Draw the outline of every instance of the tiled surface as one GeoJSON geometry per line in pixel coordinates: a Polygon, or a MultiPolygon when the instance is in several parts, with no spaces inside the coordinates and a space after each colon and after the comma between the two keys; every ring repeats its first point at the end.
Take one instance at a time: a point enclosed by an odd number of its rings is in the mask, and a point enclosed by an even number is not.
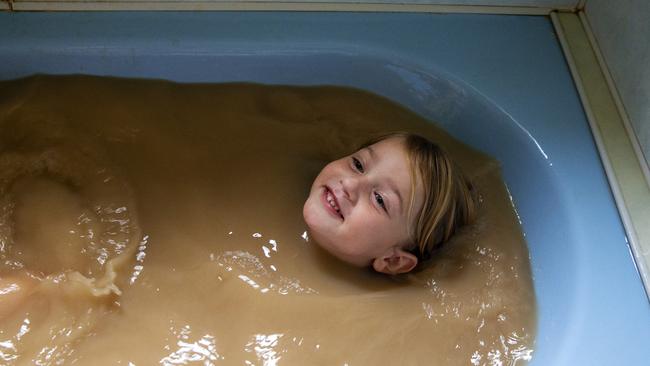
{"type": "Polygon", "coordinates": [[[599,0],[588,0],[586,10],[587,17],[596,37],[609,69],[614,79],[647,161],[650,161],[650,22],[650,0],[631,0],[621,1],[599,0]]]}

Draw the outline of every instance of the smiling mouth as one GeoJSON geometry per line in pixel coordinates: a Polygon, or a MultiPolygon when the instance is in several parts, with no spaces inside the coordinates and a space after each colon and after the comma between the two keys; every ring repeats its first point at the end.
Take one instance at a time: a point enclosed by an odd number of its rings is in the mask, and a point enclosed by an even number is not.
{"type": "Polygon", "coordinates": [[[324,195],[323,195],[326,207],[334,214],[342,219],[344,219],[337,201],[336,198],[332,192],[328,187],[325,187],[324,195]]]}

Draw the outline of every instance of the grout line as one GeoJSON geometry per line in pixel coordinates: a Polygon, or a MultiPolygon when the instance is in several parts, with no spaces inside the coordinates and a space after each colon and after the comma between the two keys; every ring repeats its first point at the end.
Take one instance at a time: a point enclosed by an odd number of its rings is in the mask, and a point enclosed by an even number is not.
{"type": "Polygon", "coordinates": [[[406,3],[396,4],[362,3],[294,2],[240,1],[150,1],[143,0],[127,1],[58,1],[18,1],[13,4],[13,10],[20,11],[81,11],[142,10],[187,11],[203,10],[212,11],[318,11],[347,12],[405,12],[448,13],[493,14],[518,15],[548,15],[553,9],[549,7],[456,5],[410,4],[406,3]]]}
{"type": "Polygon", "coordinates": [[[608,154],[607,153],[603,139],[599,129],[597,120],[592,109],[576,64],[561,24],[558,14],[554,12],[551,15],[551,19],[563,50],[581,100],[597,147],[600,154],[602,163],[605,169],[608,180],[625,229],[637,269],[645,289],[647,298],[650,300],[650,274],[648,266],[641,249],[633,221],[624,199],[623,194],[608,154]]]}
{"type": "Polygon", "coordinates": [[[582,11],[578,13],[588,39],[593,49],[601,69],[602,70],[615,103],[629,137],[646,180],[646,182],[650,187],[650,168],[642,150],[638,139],[625,108],[622,99],[607,65],[606,61],[599,47],[585,12],[582,11]]]}

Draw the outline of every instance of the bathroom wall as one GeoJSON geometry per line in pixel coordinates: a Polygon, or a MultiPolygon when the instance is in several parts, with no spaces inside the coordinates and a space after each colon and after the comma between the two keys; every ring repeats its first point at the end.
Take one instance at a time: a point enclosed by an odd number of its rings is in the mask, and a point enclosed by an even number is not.
{"type": "Polygon", "coordinates": [[[615,83],[622,99],[624,106],[645,156],[646,162],[650,161],[650,1],[646,0],[587,0],[585,12],[615,83]]]}

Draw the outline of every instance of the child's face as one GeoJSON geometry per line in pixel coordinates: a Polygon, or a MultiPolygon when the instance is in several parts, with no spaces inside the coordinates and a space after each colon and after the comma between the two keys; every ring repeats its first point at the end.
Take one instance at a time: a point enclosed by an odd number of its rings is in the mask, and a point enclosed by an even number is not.
{"type": "MultiPolygon", "coordinates": [[[[310,236],[322,247],[345,262],[359,266],[373,265],[377,269],[373,262],[390,252],[401,249],[410,244],[407,218],[411,193],[411,181],[408,158],[401,138],[396,137],[381,141],[344,158],[329,163],[320,173],[315,180],[303,209],[304,218],[310,230],[310,236]]],[[[419,181],[416,186],[414,209],[417,213],[422,205],[423,190],[419,181]]]]}

